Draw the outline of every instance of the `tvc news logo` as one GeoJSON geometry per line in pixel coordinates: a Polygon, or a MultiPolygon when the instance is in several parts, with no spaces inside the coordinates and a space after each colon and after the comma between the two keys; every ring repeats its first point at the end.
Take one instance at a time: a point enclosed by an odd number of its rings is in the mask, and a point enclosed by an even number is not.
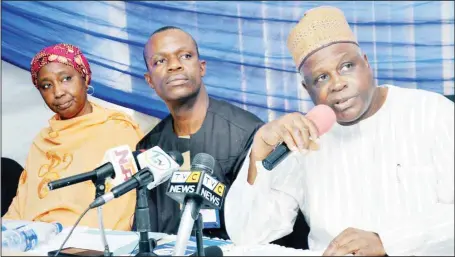
{"type": "Polygon", "coordinates": [[[170,182],[168,189],[168,194],[196,194],[201,196],[212,204],[204,207],[212,208],[221,208],[224,196],[225,190],[225,185],[220,182],[208,174],[204,172],[200,171],[179,171],[173,173],[170,182]]]}

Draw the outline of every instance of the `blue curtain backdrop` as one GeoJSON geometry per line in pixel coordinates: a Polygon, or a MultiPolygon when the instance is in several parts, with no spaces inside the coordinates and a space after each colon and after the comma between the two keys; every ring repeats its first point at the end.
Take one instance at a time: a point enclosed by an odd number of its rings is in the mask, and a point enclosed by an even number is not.
{"type": "Polygon", "coordinates": [[[300,87],[298,75],[286,47],[287,34],[307,9],[322,5],[333,5],[342,9],[370,60],[378,83],[389,83],[403,87],[424,89],[444,94],[454,94],[454,2],[397,2],[393,1],[375,2],[324,2],[318,1],[266,2],[240,1],[198,2],[194,1],[182,2],[165,1],[159,2],[66,1],[58,2],[35,1],[31,2],[2,1],[2,53],[2,59],[24,69],[29,69],[31,58],[42,48],[55,43],[64,42],[78,45],[89,59],[94,74],[92,84],[95,88],[95,96],[161,118],[168,114],[166,106],[142,78],[146,71],[142,55],[143,47],[150,34],[159,27],[169,25],[179,26],[193,35],[198,42],[202,58],[206,60],[208,69],[204,81],[211,96],[228,101],[254,113],[267,122],[287,112],[297,111],[306,112],[313,106],[306,92],[300,87]]]}

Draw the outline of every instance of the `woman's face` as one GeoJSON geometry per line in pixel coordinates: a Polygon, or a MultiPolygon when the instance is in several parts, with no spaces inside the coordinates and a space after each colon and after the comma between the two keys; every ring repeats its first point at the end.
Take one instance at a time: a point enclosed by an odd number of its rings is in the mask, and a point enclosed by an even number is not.
{"type": "Polygon", "coordinates": [[[87,108],[83,108],[88,105],[87,94],[88,85],[85,79],[73,68],[67,65],[56,62],[52,62],[42,67],[38,73],[37,80],[37,88],[39,89],[40,93],[48,107],[54,112],[58,114],[62,120],[76,117],[84,115],[87,108]]]}

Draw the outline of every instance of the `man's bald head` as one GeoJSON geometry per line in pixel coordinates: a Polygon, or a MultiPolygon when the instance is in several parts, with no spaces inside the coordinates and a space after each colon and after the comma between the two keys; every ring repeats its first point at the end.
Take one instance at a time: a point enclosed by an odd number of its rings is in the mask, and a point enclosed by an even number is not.
{"type": "Polygon", "coordinates": [[[147,47],[146,47],[151,41],[154,35],[158,34],[158,33],[170,30],[179,30],[187,34],[192,40],[195,46],[197,53],[197,58],[199,59],[200,56],[198,46],[195,40],[192,36],[192,35],[180,28],[175,26],[164,26],[154,31],[149,38],[144,48],[143,53],[143,55],[144,61],[148,70],[149,66],[148,68],[148,61],[147,63],[148,56],[147,47]]]}

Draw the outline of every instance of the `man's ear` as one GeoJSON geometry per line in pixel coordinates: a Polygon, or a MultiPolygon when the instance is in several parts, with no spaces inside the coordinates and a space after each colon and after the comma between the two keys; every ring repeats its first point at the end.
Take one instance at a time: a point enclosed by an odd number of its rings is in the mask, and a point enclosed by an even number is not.
{"type": "Polygon", "coordinates": [[[307,90],[308,90],[306,83],[305,85],[305,81],[303,78],[301,81],[302,86],[307,90]]]}
{"type": "Polygon", "coordinates": [[[305,77],[303,72],[302,69],[302,67],[299,71],[299,73],[301,80],[301,84],[308,92],[308,87],[305,81],[305,77]]]}
{"type": "Polygon", "coordinates": [[[151,77],[149,73],[146,73],[145,72],[144,77],[146,81],[150,88],[151,87],[153,89],[155,89],[155,87],[152,81],[151,77]]]}
{"type": "Polygon", "coordinates": [[[366,54],[363,54],[363,59],[364,59],[366,63],[368,68],[370,68],[370,66],[368,58],[366,54]]]}
{"type": "Polygon", "coordinates": [[[204,77],[206,72],[206,62],[205,60],[201,60],[199,61],[200,65],[200,69],[201,77],[204,77]]]}

